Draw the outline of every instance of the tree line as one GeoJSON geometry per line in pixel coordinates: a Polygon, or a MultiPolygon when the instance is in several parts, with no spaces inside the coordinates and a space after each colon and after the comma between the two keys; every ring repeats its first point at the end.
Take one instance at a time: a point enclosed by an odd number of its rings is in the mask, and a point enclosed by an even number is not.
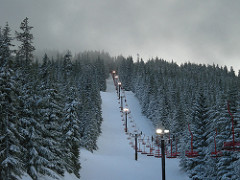
{"type": "Polygon", "coordinates": [[[232,130],[231,117],[228,111],[228,102],[230,111],[234,118],[235,134],[235,142],[240,142],[240,70],[237,77],[232,67],[229,70],[226,66],[222,67],[215,65],[195,64],[190,62],[178,65],[174,62],[168,62],[162,59],[157,58],[149,60],[145,63],[142,59],[135,62],[130,58],[118,57],[115,62],[117,70],[124,88],[133,91],[139,100],[142,108],[142,112],[151,120],[156,127],[163,127],[170,130],[170,135],[173,139],[174,143],[177,141],[180,154],[180,165],[188,174],[190,178],[195,179],[210,179],[208,180],[221,179],[227,180],[234,179],[240,179],[240,168],[239,170],[240,160],[239,151],[229,151],[223,150],[223,146],[224,142],[232,142],[232,130]],[[194,151],[198,152],[198,156],[194,158],[189,158],[185,156],[185,152],[190,150],[191,146],[191,135],[188,129],[188,124],[193,135],[193,147],[194,151]],[[216,142],[217,150],[222,152],[221,157],[211,158],[211,152],[214,152],[215,145],[213,141],[216,136],[216,142]]]}
{"type": "Polygon", "coordinates": [[[32,179],[37,180],[41,175],[45,175],[56,178],[63,176],[65,171],[73,173],[80,179],[79,171],[81,167],[79,160],[80,154],[80,147],[83,147],[90,151],[97,150],[97,139],[101,132],[101,126],[102,120],[100,91],[104,91],[106,88],[105,80],[108,76],[108,64],[104,62],[103,58],[111,59],[107,53],[101,52],[89,52],[79,53],[73,58],[70,51],[63,55],[59,55],[54,59],[45,54],[41,61],[37,61],[32,54],[35,49],[33,45],[33,36],[31,32],[32,28],[27,17],[20,23],[20,30],[15,32],[15,37],[12,37],[10,28],[7,22],[4,28],[0,29],[0,133],[0,179],[5,180],[9,180],[20,179],[23,174],[28,174],[32,179]],[[13,39],[18,40],[20,44],[17,49],[12,43],[13,39]]]}
{"type": "Polygon", "coordinates": [[[237,77],[232,67],[229,69],[225,66],[185,63],[180,65],[157,58],[144,62],[141,58],[134,63],[132,57],[126,58],[122,56],[113,58],[107,53],[95,51],[90,51],[77,54],[73,57],[70,51],[54,58],[45,54],[41,60],[37,60],[33,55],[34,49],[32,36],[28,18],[25,18],[20,25],[20,31],[16,31],[13,39],[10,29],[7,23],[4,28],[0,30],[0,156],[0,179],[6,180],[19,179],[22,175],[27,173],[32,179],[37,180],[42,174],[56,178],[64,175],[65,171],[73,173],[80,179],[79,171],[81,167],[79,160],[81,146],[91,151],[97,149],[97,138],[101,132],[101,102],[100,91],[105,91],[109,70],[116,69],[125,89],[133,91],[139,100],[144,114],[151,120],[156,127],[164,127],[170,130],[170,135],[177,144],[180,154],[180,165],[188,174],[191,179],[240,179],[240,168],[239,152],[223,150],[223,143],[232,140],[231,123],[231,117],[228,112],[227,103],[234,118],[235,134],[235,141],[240,142],[240,70],[237,77]],[[191,136],[188,128],[188,124],[193,134],[193,149],[200,155],[192,159],[185,156],[185,152],[191,148],[191,136]],[[217,149],[223,153],[219,158],[211,158],[211,154],[214,150],[214,137],[216,137],[217,149]],[[18,49],[12,44],[14,38],[20,42],[18,49]]]}

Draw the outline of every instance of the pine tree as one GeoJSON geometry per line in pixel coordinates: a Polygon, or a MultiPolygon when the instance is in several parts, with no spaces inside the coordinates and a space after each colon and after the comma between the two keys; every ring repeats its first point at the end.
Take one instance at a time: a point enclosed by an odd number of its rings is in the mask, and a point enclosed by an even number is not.
{"type": "MultiPolygon", "coordinates": [[[[54,84],[52,84],[48,86],[42,86],[42,98],[40,114],[42,118],[42,122],[44,125],[42,135],[44,137],[41,143],[42,145],[49,153],[50,154],[46,157],[50,163],[46,167],[56,172],[61,175],[63,175],[64,171],[63,166],[64,166],[64,162],[62,158],[65,154],[61,152],[65,152],[63,147],[62,147],[60,142],[63,137],[62,128],[61,129],[63,114],[63,108],[64,108],[62,103],[63,97],[58,91],[57,86],[56,88],[54,84]]],[[[50,174],[46,174],[50,176],[52,175],[50,174]]]]}
{"type": "Polygon", "coordinates": [[[43,62],[39,69],[39,74],[42,82],[47,86],[48,86],[56,81],[56,78],[54,78],[54,70],[55,69],[51,68],[51,63],[49,58],[46,53],[43,58],[43,62]]]}
{"type": "Polygon", "coordinates": [[[207,149],[208,143],[207,145],[208,126],[208,110],[209,108],[207,104],[205,95],[204,95],[202,90],[200,90],[199,96],[198,96],[194,110],[193,120],[194,122],[194,138],[195,136],[193,143],[194,149],[198,152],[199,156],[195,158],[192,159],[191,172],[190,171],[191,175],[192,178],[205,179],[209,176],[206,175],[206,165],[205,163],[208,157],[206,155],[207,149]]]}
{"type": "Polygon", "coordinates": [[[41,122],[41,116],[39,112],[41,99],[39,95],[36,94],[36,91],[24,89],[24,95],[21,96],[21,101],[20,118],[19,120],[21,125],[20,130],[21,134],[24,138],[21,142],[24,148],[24,153],[23,157],[24,161],[24,167],[29,175],[33,180],[37,180],[39,175],[41,174],[45,174],[47,170],[47,166],[49,162],[47,156],[49,156],[50,155],[45,152],[47,152],[45,148],[41,145],[43,135],[42,133],[44,130],[43,124],[41,122]]]}
{"type": "Polygon", "coordinates": [[[77,176],[76,177],[80,178],[79,169],[80,171],[80,165],[79,161],[80,153],[79,155],[80,149],[80,134],[79,130],[80,126],[80,120],[78,117],[77,112],[77,108],[79,105],[79,103],[74,96],[75,92],[72,93],[72,91],[75,91],[73,87],[71,88],[70,89],[71,93],[69,95],[68,101],[65,105],[64,111],[65,113],[64,121],[62,130],[64,134],[64,138],[63,143],[65,147],[66,145],[66,151],[67,156],[65,158],[64,156],[67,165],[66,168],[69,173],[73,173],[77,176]]]}
{"type": "MultiPolygon", "coordinates": [[[[235,155],[237,159],[233,164],[234,169],[234,173],[235,172],[238,179],[240,178],[240,157],[239,153],[235,153],[235,155]]],[[[237,112],[235,118],[238,122],[239,122],[240,118],[239,115],[240,117],[240,94],[238,94],[237,107],[237,112]]],[[[236,136],[236,141],[239,142],[240,142],[240,136],[239,138],[240,134],[240,130],[239,126],[240,124],[238,124],[238,126],[239,127],[235,128],[235,131],[238,136],[236,136]]]]}
{"type": "Polygon", "coordinates": [[[20,93],[17,88],[14,72],[11,68],[11,52],[10,48],[11,44],[10,29],[7,23],[3,31],[2,40],[0,46],[1,47],[0,52],[0,60],[1,64],[0,69],[0,115],[1,113],[0,120],[0,179],[5,180],[14,180],[21,176],[23,171],[23,163],[21,158],[22,152],[22,148],[20,144],[21,135],[18,131],[18,112],[17,110],[19,106],[19,101],[18,97],[20,93]]]}
{"type": "Polygon", "coordinates": [[[208,122],[208,131],[209,131],[206,142],[208,143],[207,151],[206,152],[206,156],[208,157],[206,160],[206,173],[208,178],[211,179],[217,179],[218,175],[218,169],[217,165],[219,161],[220,157],[217,157],[223,154],[222,153],[221,151],[223,142],[219,142],[220,138],[219,137],[220,132],[219,119],[221,119],[221,115],[219,107],[221,107],[221,90],[220,92],[219,90],[218,95],[216,95],[216,103],[212,106],[208,112],[209,121],[208,122]],[[215,151],[215,143],[216,141],[216,152],[215,151]],[[218,153],[219,154],[212,154],[210,153],[218,153]],[[214,143],[214,139],[215,137],[215,142],[214,143]]]}
{"type": "Polygon", "coordinates": [[[35,48],[32,44],[33,44],[32,39],[33,41],[33,36],[30,32],[33,27],[31,26],[29,26],[29,22],[27,17],[21,22],[20,29],[23,31],[21,32],[17,32],[16,30],[16,39],[21,42],[21,45],[19,46],[19,50],[17,54],[17,56],[22,60],[20,61],[25,61],[20,63],[23,65],[27,65],[31,64],[33,56],[32,52],[36,49],[35,48]]]}
{"type": "MultiPolygon", "coordinates": [[[[220,128],[219,139],[219,141],[223,144],[225,143],[223,142],[228,142],[232,141],[232,128],[231,117],[227,109],[228,109],[228,102],[229,104],[230,111],[235,117],[237,110],[237,91],[236,86],[233,86],[228,92],[228,94],[224,96],[224,100],[220,101],[222,102],[219,111],[220,109],[221,116],[218,123],[220,128]],[[226,102],[226,97],[230,101],[226,102]]],[[[235,163],[237,163],[239,157],[238,156],[236,152],[232,151],[228,151],[224,150],[223,155],[219,160],[217,164],[218,170],[218,177],[222,177],[224,179],[237,179],[237,175],[235,171],[234,172],[234,167],[235,163]]]]}
{"type": "Polygon", "coordinates": [[[2,30],[0,26],[0,61],[1,59],[0,64],[2,66],[4,64],[2,54],[3,56],[3,39],[2,30]],[[1,63],[1,61],[2,61],[2,62],[1,63]]]}
{"type": "Polygon", "coordinates": [[[0,31],[0,44],[1,42],[0,47],[0,66],[6,65],[4,64],[7,63],[10,65],[12,64],[12,60],[11,62],[12,57],[11,56],[12,50],[10,50],[10,47],[15,46],[10,42],[14,39],[11,37],[10,36],[10,31],[11,31],[9,26],[7,22],[5,28],[4,28],[1,33],[1,28],[0,31]]]}
{"type": "Polygon", "coordinates": [[[62,70],[63,74],[63,78],[65,83],[68,78],[68,81],[72,72],[73,67],[71,66],[73,66],[71,60],[72,56],[70,51],[68,51],[64,57],[62,70]]]}
{"type": "Polygon", "coordinates": [[[98,57],[95,63],[94,64],[95,66],[94,67],[96,70],[95,74],[96,74],[95,78],[98,83],[97,86],[99,87],[100,91],[105,91],[106,89],[106,85],[105,76],[106,78],[105,71],[106,71],[105,68],[104,62],[98,55],[98,57]]]}

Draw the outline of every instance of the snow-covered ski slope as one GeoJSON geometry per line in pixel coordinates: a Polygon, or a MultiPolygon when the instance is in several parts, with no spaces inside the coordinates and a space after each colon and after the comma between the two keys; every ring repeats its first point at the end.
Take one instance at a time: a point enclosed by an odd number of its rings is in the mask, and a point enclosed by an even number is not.
{"type": "MultiPolygon", "coordinates": [[[[107,81],[107,88],[106,92],[101,92],[103,121],[102,126],[102,133],[98,140],[97,145],[100,148],[92,153],[84,149],[81,149],[80,160],[82,168],[80,169],[81,180],[154,180],[161,179],[161,158],[149,157],[138,152],[138,161],[135,161],[134,150],[130,145],[124,130],[123,122],[120,111],[116,91],[112,80],[110,77],[107,81]]],[[[141,108],[139,102],[132,92],[125,92],[128,107],[131,111],[129,118],[133,119],[137,129],[142,132],[147,136],[154,135],[155,130],[152,124],[146,117],[141,114],[141,108]]],[[[166,180],[187,180],[189,179],[185,173],[180,171],[180,168],[178,167],[179,161],[178,159],[166,159],[166,180]]],[[[63,180],[77,180],[76,176],[65,172],[65,177],[58,177],[63,180]]],[[[38,178],[41,180],[54,180],[51,178],[46,176],[38,178]]],[[[30,176],[26,175],[21,180],[31,180],[30,176]]],[[[133,130],[129,122],[129,131],[133,130]]]]}
{"type": "MultiPolygon", "coordinates": [[[[135,161],[134,150],[129,144],[130,140],[127,139],[128,136],[124,133],[124,128],[115,87],[111,78],[107,79],[107,88],[106,92],[101,92],[102,102],[102,112],[103,118],[102,129],[102,133],[98,140],[97,146],[98,144],[99,149],[93,153],[85,150],[81,150],[81,164],[82,168],[80,172],[81,178],[83,180],[148,180],[161,179],[161,158],[151,157],[138,153],[138,161],[135,161]]],[[[155,131],[153,126],[149,120],[144,116],[142,114],[140,105],[137,99],[132,92],[125,92],[127,101],[126,103],[131,112],[130,118],[134,120],[137,129],[147,135],[153,135],[155,131]]],[[[166,180],[188,180],[188,176],[178,168],[179,160],[177,159],[166,159],[166,180]]]]}

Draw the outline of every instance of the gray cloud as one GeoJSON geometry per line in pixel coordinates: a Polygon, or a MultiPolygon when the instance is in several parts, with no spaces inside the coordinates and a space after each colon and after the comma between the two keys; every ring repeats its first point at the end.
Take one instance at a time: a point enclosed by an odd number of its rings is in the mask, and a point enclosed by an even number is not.
{"type": "Polygon", "coordinates": [[[26,0],[1,0],[0,13],[0,25],[4,26],[6,21],[8,21],[13,30],[17,30],[21,22],[26,16],[29,17],[31,25],[34,26],[33,33],[35,38],[34,43],[37,49],[55,49],[64,50],[69,49],[75,52],[87,50],[104,50],[109,52],[113,55],[122,54],[126,56],[131,54],[135,59],[138,52],[145,59],[157,56],[169,60],[173,59],[180,63],[188,61],[199,63],[213,63],[222,65],[233,66],[236,72],[240,67],[240,63],[238,63],[240,55],[240,38],[239,34],[240,30],[240,25],[239,21],[240,13],[240,1],[231,0],[229,1],[219,0],[203,1],[181,0],[85,0],[26,0]]]}

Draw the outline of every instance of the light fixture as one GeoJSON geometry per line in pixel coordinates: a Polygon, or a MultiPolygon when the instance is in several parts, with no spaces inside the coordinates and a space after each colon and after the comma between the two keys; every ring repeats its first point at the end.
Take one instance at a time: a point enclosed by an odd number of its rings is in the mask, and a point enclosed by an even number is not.
{"type": "Polygon", "coordinates": [[[163,130],[161,129],[156,129],[156,134],[162,134],[163,130]]]}
{"type": "Polygon", "coordinates": [[[123,110],[124,112],[128,112],[130,110],[128,108],[124,108],[123,110]]]}
{"type": "Polygon", "coordinates": [[[164,133],[169,133],[170,131],[166,129],[165,128],[164,133]]]}

